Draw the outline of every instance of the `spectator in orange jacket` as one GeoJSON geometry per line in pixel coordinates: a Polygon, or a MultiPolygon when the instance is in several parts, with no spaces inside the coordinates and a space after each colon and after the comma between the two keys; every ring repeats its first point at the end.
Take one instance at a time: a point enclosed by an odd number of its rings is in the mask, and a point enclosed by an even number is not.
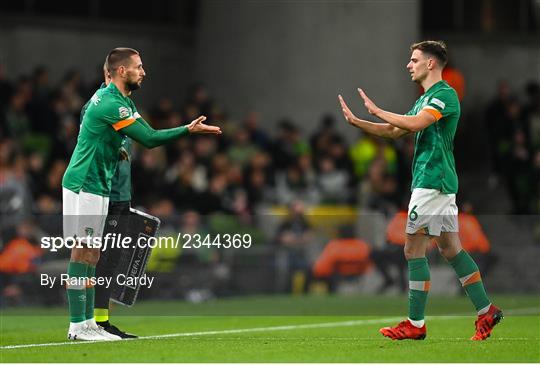
{"type": "Polygon", "coordinates": [[[35,263],[43,254],[41,248],[33,243],[34,239],[33,234],[33,226],[31,222],[23,222],[16,227],[16,234],[5,246],[0,253],[0,296],[4,298],[11,297],[21,297],[22,291],[17,284],[15,279],[18,275],[30,273],[34,272],[36,268],[35,263]]]}
{"type": "Polygon", "coordinates": [[[458,216],[459,224],[459,237],[462,243],[463,249],[469,253],[476,261],[484,277],[486,277],[489,272],[497,261],[497,257],[491,251],[491,245],[480,224],[480,223],[473,213],[473,205],[469,202],[465,202],[462,206],[461,211],[458,216]]]}
{"type": "Polygon", "coordinates": [[[370,246],[364,241],[355,237],[354,232],[351,226],[344,226],[340,228],[339,237],[330,241],[325,247],[313,266],[313,274],[315,278],[326,280],[329,284],[330,291],[334,291],[337,283],[339,279],[359,276],[364,274],[370,270],[372,265],[370,258],[370,246]]]}

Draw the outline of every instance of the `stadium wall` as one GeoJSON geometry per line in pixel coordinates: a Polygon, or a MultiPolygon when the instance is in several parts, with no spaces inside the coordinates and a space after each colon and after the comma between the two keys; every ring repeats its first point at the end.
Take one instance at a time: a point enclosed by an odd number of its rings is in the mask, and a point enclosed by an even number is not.
{"type": "MultiPolygon", "coordinates": [[[[281,117],[289,116],[306,130],[312,130],[317,126],[323,113],[330,112],[339,117],[337,94],[342,93],[360,115],[366,115],[355,89],[360,86],[382,106],[394,110],[406,112],[416,97],[416,90],[405,69],[409,56],[408,46],[419,37],[419,6],[417,0],[395,1],[329,1],[307,2],[237,1],[206,0],[202,2],[201,23],[198,42],[198,75],[225,105],[240,113],[253,109],[261,112],[263,123],[272,125],[281,117]]],[[[351,131],[344,123],[339,124],[349,135],[351,131]]]]}
{"type": "Polygon", "coordinates": [[[20,24],[6,23],[0,25],[0,61],[6,65],[9,78],[14,79],[21,75],[30,75],[36,66],[43,65],[49,69],[51,81],[53,85],[61,79],[65,72],[72,69],[80,71],[84,80],[89,83],[98,77],[98,71],[102,66],[107,54],[112,48],[121,46],[134,48],[140,50],[147,76],[142,89],[133,95],[139,106],[149,106],[163,96],[169,96],[177,101],[181,101],[187,85],[193,81],[190,77],[195,66],[195,60],[188,46],[173,35],[165,36],[160,32],[126,26],[110,27],[85,26],[78,22],[56,25],[51,20],[34,24],[21,22],[20,24]]]}

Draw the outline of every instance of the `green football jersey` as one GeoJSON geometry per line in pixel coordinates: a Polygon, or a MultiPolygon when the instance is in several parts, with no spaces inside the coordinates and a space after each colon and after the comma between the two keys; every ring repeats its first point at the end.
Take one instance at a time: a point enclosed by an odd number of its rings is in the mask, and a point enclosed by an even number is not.
{"type": "Polygon", "coordinates": [[[458,180],[453,152],[453,142],[460,115],[460,106],[457,94],[445,81],[439,81],[430,88],[416,101],[414,106],[406,115],[416,115],[423,110],[428,112],[435,116],[437,121],[424,129],[415,134],[415,145],[412,166],[412,189],[419,188],[435,189],[447,194],[455,194],[458,190],[458,180]]]}
{"type": "Polygon", "coordinates": [[[118,165],[120,150],[126,137],[120,133],[121,129],[130,125],[140,118],[132,101],[129,97],[124,97],[112,82],[108,87],[97,90],[88,103],[87,108],[83,110],[82,121],[76,146],[62,181],[62,186],[77,193],[82,190],[86,192],[109,197],[111,192],[111,182],[118,165]]]}
{"type": "Polygon", "coordinates": [[[120,159],[115,173],[112,180],[111,186],[110,201],[114,202],[125,201],[131,201],[131,149],[132,141],[129,137],[125,136],[120,151],[120,159]]]}

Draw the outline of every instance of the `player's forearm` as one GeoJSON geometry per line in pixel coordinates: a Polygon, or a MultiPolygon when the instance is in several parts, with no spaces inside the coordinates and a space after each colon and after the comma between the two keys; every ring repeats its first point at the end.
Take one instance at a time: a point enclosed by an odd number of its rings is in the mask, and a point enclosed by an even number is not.
{"type": "Polygon", "coordinates": [[[417,116],[402,115],[386,111],[380,109],[374,114],[379,118],[387,123],[391,124],[393,126],[404,130],[408,132],[416,132],[420,129],[416,128],[417,123],[417,116]]]}
{"type": "Polygon", "coordinates": [[[168,129],[156,130],[152,128],[141,118],[134,123],[122,129],[122,133],[123,133],[134,140],[140,143],[147,148],[152,148],[166,144],[183,136],[189,134],[188,128],[184,126],[168,129]]]}
{"type": "Polygon", "coordinates": [[[408,131],[395,127],[388,123],[375,123],[364,120],[356,118],[350,123],[358,128],[362,129],[364,132],[381,137],[386,138],[392,139],[396,139],[408,133],[408,131]]]}

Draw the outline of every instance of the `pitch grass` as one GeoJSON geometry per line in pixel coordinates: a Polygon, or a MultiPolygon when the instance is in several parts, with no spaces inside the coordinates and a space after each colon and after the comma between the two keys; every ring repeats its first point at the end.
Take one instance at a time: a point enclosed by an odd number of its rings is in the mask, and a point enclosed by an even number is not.
{"type": "MultiPolygon", "coordinates": [[[[132,309],[115,308],[114,324],[143,336],[189,333],[199,333],[189,336],[110,342],[64,344],[57,346],[34,347],[13,349],[1,348],[0,362],[540,362],[540,297],[531,296],[493,297],[494,301],[506,311],[505,319],[496,327],[491,338],[480,343],[468,340],[474,332],[474,314],[467,298],[430,298],[428,305],[428,338],[423,341],[392,341],[381,336],[378,332],[379,327],[393,324],[406,313],[406,297],[314,297],[310,296],[298,297],[279,296],[223,299],[197,305],[181,302],[140,302],[132,309]],[[369,320],[378,323],[358,322],[351,326],[330,325],[326,327],[294,328],[297,325],[369,320]],[[280,330],[258,330],[240,333],[220,333],[218,331],[276,327],[289,326],[280,330]]],[[[67,326],[65,308],[25,308],[3,310],[0,329],[2,346],[45,343],[64,342],[67,326]]]]}

